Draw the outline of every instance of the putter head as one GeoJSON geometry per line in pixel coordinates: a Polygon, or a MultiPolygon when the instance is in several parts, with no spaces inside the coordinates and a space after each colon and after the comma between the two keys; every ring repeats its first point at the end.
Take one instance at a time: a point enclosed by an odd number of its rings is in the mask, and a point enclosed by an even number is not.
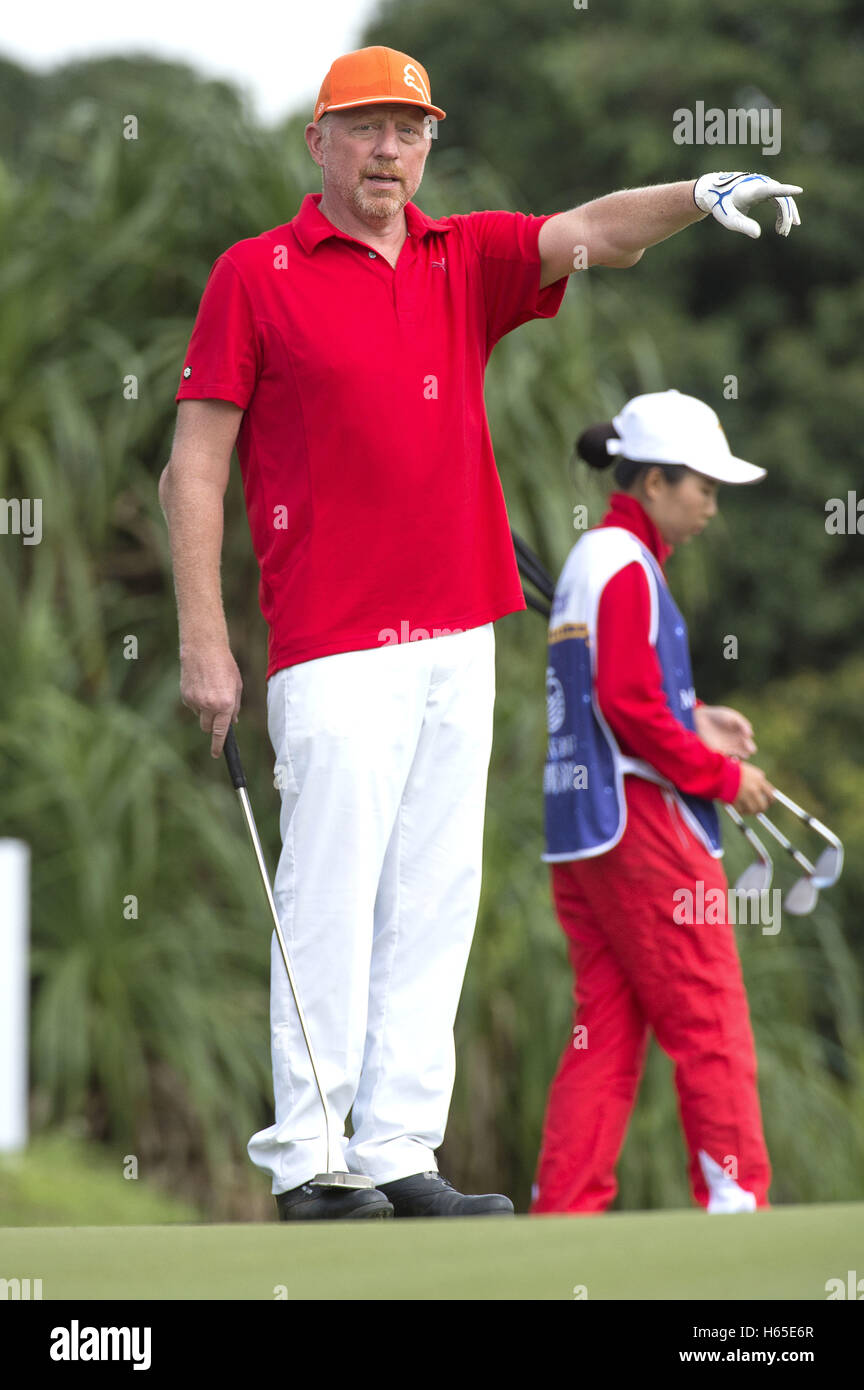
{"type": "Polygon", "coordinates": [[[312,1181],[316,1186],[331,1188],[370,1189],[376,1187],[373,1179],[365,1175],[339,1171],[317,1174],[312,1181]]]}
{"type": "Polygon", "coordinates": [[[767,891],[770,887],[773,875],[771,864],[756,860],[746,867],[735,883],[735,891],[746,892],[758,892],[767,891]]]}
{"type": "Polygon", "coordinates": [[[785,895],[782,905],[784,910],[794,916],[806,916],[812,912],[818,900],[818,889],[811,877],[803,877],[796,882],[785,895]]]}
{"type": "Polygon", "coordinates": [[[843,866],[843,847],[828,846],[816,860],[812,882],[817,889],[823,889],[833,886],[838,880],[841,874],[843,866]]]}

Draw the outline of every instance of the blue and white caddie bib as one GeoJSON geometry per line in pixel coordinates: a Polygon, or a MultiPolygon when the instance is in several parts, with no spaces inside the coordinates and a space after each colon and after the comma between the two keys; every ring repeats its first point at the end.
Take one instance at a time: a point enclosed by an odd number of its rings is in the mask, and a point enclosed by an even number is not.
{"type": "MultiPolygon", "coordinates": [[[[717,810],[712,800],[681,793],[649,763],[623,754],[596,700],[597,612],[604,587],[614,574],[635,560],[642,565],[647,577],[651,603],[649,640],[656,649],[667,701],[674,716],[688,729],[695,732],[695,697],[685,621],[670,593],[660,566],[648,548],[631,532],[618,526],[588,530],[571,550],[557,584],[550,615],[546,680],[548,744],[544,775],[546,850],[541,860],[549,862],[595,857],[616,846],[624,832],[627,816],[624,776],[637,774],[666,788],[675,796],[685,822],[715,859],[723,854],[717,810]]],[[[626,663],[628,653],[620,651],[614,658],[626,663]]]]}

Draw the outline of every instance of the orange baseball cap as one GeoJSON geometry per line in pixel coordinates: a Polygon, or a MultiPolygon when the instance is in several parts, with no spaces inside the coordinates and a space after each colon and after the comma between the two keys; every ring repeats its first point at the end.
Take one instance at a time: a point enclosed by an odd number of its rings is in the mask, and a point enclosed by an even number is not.
{"type": "Polygon", "coordinates": [[[384,46],[372,46],[342,55],[333,62],[322,84],[314,110],[313,120],[317,121],[326,111],[346,109],[359,106],[398,102],[416,106],[442,120],[446,113],[432,103],[428,75],[424,67],[408,55],[384,46]]]}

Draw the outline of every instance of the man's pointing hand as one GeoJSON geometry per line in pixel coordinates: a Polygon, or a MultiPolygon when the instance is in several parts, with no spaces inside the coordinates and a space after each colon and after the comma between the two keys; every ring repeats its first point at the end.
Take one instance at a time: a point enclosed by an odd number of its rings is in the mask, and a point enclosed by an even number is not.
{"type": "Polygon", "coordinates": [[[719,172],[706,174],[697,179],[693,192],[695,202],[702,211],[711,213],[724,227],[756,239],[761,236],[761,228],[755,220],[745,215],[753,205],[769,198],[775,198],[779,210],[774,230],[779,234],[786,237],[793,226],[802,225],[793,195],[803,192],[800,186],[783,184],[762,174],[741,172],[719,172]]]}

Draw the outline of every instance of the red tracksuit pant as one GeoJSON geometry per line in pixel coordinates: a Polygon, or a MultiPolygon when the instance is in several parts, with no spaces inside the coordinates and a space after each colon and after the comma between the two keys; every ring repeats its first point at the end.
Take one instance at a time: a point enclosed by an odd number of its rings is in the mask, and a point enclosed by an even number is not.
{"type": "Polygon", "coordinates": [[[767,1207],[771,1171],[762,1130],[753,1036],[733,925],[675,924],[673,893],[703,880],[705,893],[728,885],[720,862],[710,856],[685,824],[675,801],[657,785],[630,774],[625,780],[629,820],[620,844],[598,857],[550,864],[554,904],[567,939],[575,980],[574,1032],[563,1053],[549,1095],[531,1212],[601,1213],[617,1195],[615,1170],[637,1094],[651,1031],[674,1063],[680,1117],[689,1154],[689,1178],[695,1203],[707,1208],[711,1195],[699,1157],[700,1149],[754,1198],[756,1207],[767,1207]]]}

